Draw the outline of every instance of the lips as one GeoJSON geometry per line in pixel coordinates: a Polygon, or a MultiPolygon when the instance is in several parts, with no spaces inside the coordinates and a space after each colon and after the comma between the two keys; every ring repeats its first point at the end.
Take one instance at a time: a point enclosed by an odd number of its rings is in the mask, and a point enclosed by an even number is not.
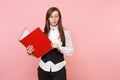
{"type": "Polygon", "coordinates": [[[56,22],[52,22],[55,24],[56,24],[56,22]]]}

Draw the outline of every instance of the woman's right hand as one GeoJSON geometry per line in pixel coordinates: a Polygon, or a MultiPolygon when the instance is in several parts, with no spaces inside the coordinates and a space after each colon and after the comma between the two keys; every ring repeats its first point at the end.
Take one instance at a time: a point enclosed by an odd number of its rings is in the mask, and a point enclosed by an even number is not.
{"type": "Polygon", "coordinates": [[[29,45],[26,49],[28,54],[31,55],[35,49],[34,48],[32,45],[29,45]]]}

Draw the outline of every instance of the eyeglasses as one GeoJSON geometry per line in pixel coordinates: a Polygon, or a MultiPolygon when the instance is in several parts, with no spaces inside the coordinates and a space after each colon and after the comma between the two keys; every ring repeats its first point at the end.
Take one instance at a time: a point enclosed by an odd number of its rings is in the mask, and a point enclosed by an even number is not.
{"type": "Polygon", "coordinates": [[[60,16],[51,16],[48,18],[58,18],[60,16]]]}

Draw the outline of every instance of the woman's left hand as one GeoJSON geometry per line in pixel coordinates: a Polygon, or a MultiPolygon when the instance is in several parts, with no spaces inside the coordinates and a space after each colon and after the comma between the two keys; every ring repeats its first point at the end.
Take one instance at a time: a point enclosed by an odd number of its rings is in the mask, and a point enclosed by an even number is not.
{"type": "Polygon", "coordinates": [[[52,48],[56,48],[56,49],[60,50],[60,48],[58,44],[52,42],[51,44],[52,48]]]}

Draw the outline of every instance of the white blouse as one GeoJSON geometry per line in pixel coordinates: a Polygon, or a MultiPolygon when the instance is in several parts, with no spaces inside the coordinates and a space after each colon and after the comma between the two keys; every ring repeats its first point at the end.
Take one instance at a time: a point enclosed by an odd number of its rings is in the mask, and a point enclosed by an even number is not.
{"type": "MultiPolygon", "coordinates": [[[[57,43],[58,44],[60,48],[60,52],[64,54],[71,55],[72,55],[73,51],[74,51],[73,48],[71,37],[70,32],[68,30],[64,30],[65,38],[65,46],[62,46],[62,43],[59,37],[59,35],[58,26],[56,26],[54,27],[50,26],[50,31],[48,37],[51,41],[52,42],[57,43]]],[[[59,71],[61,69],[65,66],[66,62],[65,60],[56,64],[55,64],[51,61],[45,62],[47,63],[43,62],[43,61],[41,58],[39,65],[44,71],[51,72],[49,71],[54,72],[59,71]]]]}

